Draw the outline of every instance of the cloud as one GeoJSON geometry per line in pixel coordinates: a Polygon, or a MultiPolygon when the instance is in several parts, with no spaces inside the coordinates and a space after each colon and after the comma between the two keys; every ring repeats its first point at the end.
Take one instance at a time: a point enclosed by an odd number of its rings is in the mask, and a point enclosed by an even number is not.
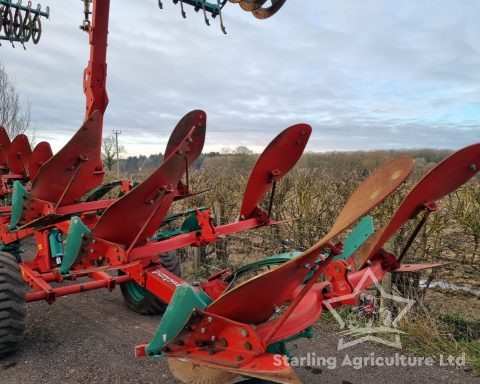
{"type": "MultiPolygon", "coordinates": [[[[203,16],[187,6],[188,19],[182,20],[179,7],[166,0],[162,12],[155,1],[135,2],[116,0],[111,2],[107,84],[110,101],[105,120],[104,135],[110,134],[113,129],[122,131],[121,140],[130,154],[163,152],[167,137],[179,119],[191,109],[201,108],[208,112],[207,150],[217,150],[223,147],[244,145],[259,151],[282,129],[299,122],[311,123],[314,130],[308,150],[352,150],[357,149],[421,147],[456,148],[479,140],[480,110],[480,2],[473,0],[461,0],[456,2],[375,0],[354,2],[348,0],[295,2],[290,0],[276,16],[264,21],[257,20],[233,3],[224,7],[224,20],[229,34],[223,36],[215,19],[208,28],[203,22],[203,16]]],[[[39,45],[27,49],[0,47],[0,59],[15,80],[23,97],[31,102],[39,137],[53,139],[55,149],[59,148],[80,125],[84,111],[82,76],[88,57],[87,35],[77,28],[82,19],[82,3],[51,0],[52,20],[44,22],[44,35],[39,45]]]]}

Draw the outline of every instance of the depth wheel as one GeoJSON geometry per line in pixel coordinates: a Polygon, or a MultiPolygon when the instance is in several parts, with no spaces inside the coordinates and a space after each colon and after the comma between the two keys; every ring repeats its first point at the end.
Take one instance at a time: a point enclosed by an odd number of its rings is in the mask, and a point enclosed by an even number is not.
{"type": "MultiPolygon", "coordinates": [[[[134,281],[128,281],[120,285],[121,291],[126,304],[132,310],[143,315],[155,315],[164,313],[168,304],[164,302],[134,281]]],[[[160,255],[160,261],[163,267],[174,274],[179,277],[181,276],[181,269],[179,255],[174,251],[160,255]]],[[[124,272],[118,272],[122,274],[124,272]]]]}
{"type": "Polygon", "coordinates": [[[19,266],[15,256],[4,252],[0,252],[0,358],[14,352],[18,349],[24,337],[25,327],[26,308],[25,289],[25,284],[21,274],[19,266]]]}

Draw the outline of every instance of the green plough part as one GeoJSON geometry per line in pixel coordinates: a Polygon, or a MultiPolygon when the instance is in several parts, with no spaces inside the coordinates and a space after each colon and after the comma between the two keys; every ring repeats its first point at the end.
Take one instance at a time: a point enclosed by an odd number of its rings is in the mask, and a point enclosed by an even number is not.
{"type": "Polygon", "coordinates": [[[183,284],[177,287],[171,300],[165,312],[152,340],[145,349],[148,357],[160,357],[162,348],[176,337],[186,325],[195,309],[205,309],[212,301],[210,297],[200,289],[198,293],[188,284],[183,284]]]}
{"type": "Polygon", "coordinates": [[[335,257],[332,261],[341,260],[348,260],[351,256],[375,231],[373,217],[368,215],[363,217],[348,236],[344,243],[343,253],[335,257]]]}
{"type": "MultiPolygon", "coordinates": [[[[179,218],[187,216],[179,229],[175,229],[171,231],[163,231],[158,233],[152,240],[159,241],[164,240],[169,238],[180,234],[187,233],[201,229],[198,223],[196,216],[196,209],[191,209],[184,212],[177,213],[166,216],[161,225],[161,227],[179,218]]],[[[206,211],[206,207],[201,207],[197,209],[201,212],[206,211]]]]}
{"type": "MultiPolygon", "coordinates": [[[[122,181],[120,180],[114,180],[114,181],[101,185],[92,190],[88,195],[85,200],[86,201],[88,202],[100,200],[103,197],[113,189],[117,186],[121,185],[122,181]]],[[[117,197],[120,197],[124,194],[122,193],[117,197]]]]}
{"type": "Polygon", "coordinates": [[[22,215],[23,202],[24,198],[28,197],[29,193],[23,186],[19,180],[15,180],[13,184],[12,202],[11,209],[11,213],[10,224],[9,226],[10,230],[15,230],[20,219],[22,215]]]}
{"type": "MultiPolygon", "coordinates": [[[[186,325],[195,309],[204,309],[212,300],[201,290],[197,293],[189,284],[183,284],[177,288],[157,330],[152,340],[145,349],[148,357],[157,357],[162,356],[162,348],[176,337],[186,325]]],[[[344,252],[334,259],[348,259],[355,250],[374,232],[373,221],[371,216],[366,216],[359,223],[350,234],[346,240],[344,246],[344,252]]],[[[251,270],[276,265],[280,265],[299,255],[302,252],[296,251],[286,253],[278,254],[262,260],[257,261],[240,268],[232,274],[232,276],[226,279],[227,283],[233,281],[235,277],[251,270]]],[[[286,346],[286,342],[291,342],[301,338],[313,338],[313,329],[309,327],[290,338],[269,345],[267,351],[271,353],[276,353],[289,356],[288,350],[286,346]]],[[[192,217],[196,220],[194,209],[186,222],[192,217]]],[[[174,214],[172,220],[181,216],[183,214],[174,214]]],[[[305,282],[309,280],[314,270],[306,277],[305,282]]],[[[317,263],[321,263],[319,258],[317,263]]]]}
{"type": "MultiPolygon", "coordinates": [[[[348,236],[344,243],[344,249],[342,254],[336,256],[333,260],[347,260],[359,246],[373,234],[374,228],[373,218],[370,216],[366,216],[361,219],[357,225],[348,236]]],[[[248,271],[265,267],[283,264],[301,254],[300,250],[276,255],[251,263],[240,268],[233,273],[230,277],[226,279],[226,282],[231,282],[238,276],[248,271]]],[[[305,278],[304,283],[306,283],[312,276],[314,272],[312,267],[312,271],[305,278]]],[[[318,259],[314,266],[319,264],[322,260],[318,259]]]]}
{"type": "Polygon", "coordinates": [[[59,269],[60,274],[64,276],[69,274],[71,266],[75,263],[79,253],[82,241],[84,235],[90,234],[90,230],[82,221],[79,217],[73,216],[71,219],[70,225],[66,240],[65,247],[64,256],[61,265],[59,269]]]}

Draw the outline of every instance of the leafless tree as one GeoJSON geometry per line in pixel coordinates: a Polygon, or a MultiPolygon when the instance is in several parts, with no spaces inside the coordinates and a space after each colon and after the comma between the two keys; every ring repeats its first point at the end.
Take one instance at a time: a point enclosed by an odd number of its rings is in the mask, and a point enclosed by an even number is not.
{"type": "Polygon", "coordinates": [[[10,79],[5,71],[4,67],[0,63],[0,125],[5,127],[11,139],[21,133],[33,133],[31,125],[30,103],[22,103],[16,89],[14,81],[10,79]]]}
{"type": "MultiPolygon", "coordinates": [[[[102,149],[102,160],[107,168],[108,170],[112,170],[116,162],[117,153],[115,137],[114,135],[103,138],[102,149]]],[[[118,148],[119,157],[126,152],[124,147],[120,145],[118,148]]]]}

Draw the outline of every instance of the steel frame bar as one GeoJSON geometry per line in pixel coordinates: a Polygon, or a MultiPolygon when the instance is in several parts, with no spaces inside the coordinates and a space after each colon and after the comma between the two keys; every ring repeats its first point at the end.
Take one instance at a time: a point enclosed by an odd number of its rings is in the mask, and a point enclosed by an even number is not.
{"type": "MultiPolygon", "coordinates": [[[[129,256],[130,261],[143,259],[156,255],[191,245],[199,245],[199,239],[201,236],[201,231],[197,231],[179,235],[163,241],[146,243],[146,245],[134,248],[130,251],[129,256]]],[[[227,235],[246,230],[260,227],[266,225],[273,225],[277,222],[265,222],[255,218],[245,220],[216,227],[215,228],[215,234],[217,237],[227,235]]]]}

